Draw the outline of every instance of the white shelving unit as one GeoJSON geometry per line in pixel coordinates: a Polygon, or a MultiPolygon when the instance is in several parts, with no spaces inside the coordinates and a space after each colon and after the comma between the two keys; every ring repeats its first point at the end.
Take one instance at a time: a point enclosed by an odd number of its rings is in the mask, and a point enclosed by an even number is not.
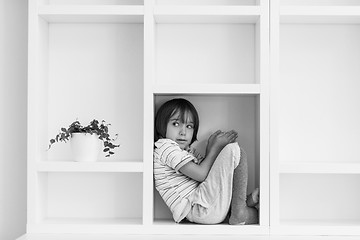
{"type": "Polygon", "coordinates": [[[197,234],[205,232],[209,234],[269,234],[269,42],[269,3],[265,0],[226,1],[222,0],[183,1],[123,0],[29,0],[28,154],[28,214],[27,235],[42,233],[85,233],[154,234],[158,233],[181,234],[197,234]],[[247,151],[249,159],[249,191],[257,187],[261,188],[260,224],[251,226],[232,226],[225,224],[214,226],[204,226],[193,224],[174,224],[167,208],[153,187],[153,148],[154,114],[159,104],[168,99],[179,96],[190,99],[199,111],[201,121],[199,149],[203,149],[208,136],[218,128],[239,130],[239,143],[247,151]],[[70,146],[66,144],[57,144],[47,151],[48,142],[57,132],[60,127],[67,125],[76,119],[85,122],[94,118],[103,119],[112,124],[110,132],[119,133],[118,141],[121,145],[113,158],[107,159],[103,156],[96,163],[78,163],[71,160],[70,146]]]}
{"type": "Polygon", "coordinates": [[[271,71],[271,135],[270,139],[271,205],[270,225],[272,234],[311,235],[359,235],[360,211],[354,204],[359,201],[360,195],[357,190],[360,174],[360,163],[356,149],[360,142],[360,128],[358,124],[360,117],[358,111],[360,99],[357,90],[360,86],[358,80],[360,73],[357,63],[360,59],[359,41],[360,37],[360,10],[358,1],[338,1],[334,0],[320,1],[272,0],[270,13],[271,71]]]}
{"type": "Polygon", "coordinates": [[[29,0],[28,139],[28,215],[27,234],[22,240],[33,234],[81,233],[116,234],[236,234],[273,235],[282,234],[299,235],[360,235],[360,212],[359,203],[360,161],[356,149],[360,144],[359,83],[360,69],[360,4],[357,0],[103,0],[29,0]],[[200,121],[198,148],[203,151],[209,134],[218,129],[236,129],[239,133],[239,143],[249,154],[249,190],[259,186],[261,190],[260,224],[248,226],[175,224],[167,208],[153,187],[153,149],[154,115],[160,104],[173,97],[183,97],[189,99],[199,111],[200,121]],[[71,160],[70,145],[58,144],[47,150],[48,142],[62,127],[77,119],[90,122],[93,118],[108,120],[112,125],[111,131],[119,134],[120,147],[113,158],[107,159],[103,156],[96,163],[78,163],[71,160]]]}

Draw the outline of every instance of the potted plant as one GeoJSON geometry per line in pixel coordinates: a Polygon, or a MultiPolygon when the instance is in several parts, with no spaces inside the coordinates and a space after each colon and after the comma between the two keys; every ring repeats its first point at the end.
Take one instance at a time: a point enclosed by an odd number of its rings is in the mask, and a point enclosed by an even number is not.
{"type": "MultiPolygon", "coordinates": [[[[117,139],[111,138],[108,132],[108,127],[112,124],[108,124],[104,119],[101,123],[98,120],[94,119],[86,126],[82,126],[80,122],[77,120],[70,124],[69,128],[61,128],[60,132],[52,139],[50,139],[49,150],[53,144],[57,142],[66,142],[70,140],[75,162],[76,161],[96,161],[98,156],[102,140],[103,146],[103,151],[107,155],[104,157],[109,157],[114,154],[114,149],[120,146],[113,143],[117,139]]],[[[117,133],[115,136],[117,137],[117,133]]]]}

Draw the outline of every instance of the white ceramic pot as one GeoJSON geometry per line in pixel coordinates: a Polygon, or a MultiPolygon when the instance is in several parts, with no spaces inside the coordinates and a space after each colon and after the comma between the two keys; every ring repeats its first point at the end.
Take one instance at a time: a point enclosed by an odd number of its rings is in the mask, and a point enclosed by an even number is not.
{"type": "Polygon", "coordinates": [[[103,142],[99,139],[97,134],[73,133],[70,141],[72,150],[73,156],[74,161],[83,162],[92,162],[97,161],[100,150],[102,143],[103,142]]]}

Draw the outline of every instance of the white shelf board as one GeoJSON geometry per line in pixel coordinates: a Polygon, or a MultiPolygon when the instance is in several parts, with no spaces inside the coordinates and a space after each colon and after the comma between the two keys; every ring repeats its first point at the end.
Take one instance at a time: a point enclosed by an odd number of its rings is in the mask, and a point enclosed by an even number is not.
{"type": "Polygon", "coordinates": [[[336,23],[341,24],[360,24],[360,6],[289,6],[285,7],[280,7],[280,23],[317,23],[332,24],[336,23]]]}
{"type": "Polygon", "coordinates": [[[352,162],[343,162],[341,163],[331,162],[286,162],[282,161],[284,162],[280,162],[280,166],[279,169],[280,173],[311,173],[332,174],[360,174],[360,163],[352,162]]]}
{"type": "Polygon", "coordinates": [[[38,11],[38,15],[44,19],[48,22],[55,23],[72,23],[74,22],[79,23],[83,22],[106,23],[144,23],[144,6],[129,6],[107,5],[89,5],[85,6],[79,5],[45,5],[43,6],[39,6],[38,11]]]}
{"type": "Polygon", "coordinates": [[[340,219],[334,220],[323,219],[319,220],[309,219],[298,219],[294,220],[280,220],[280,225],[272,227],[270,234],[293,235],[360,235],[360,220],[349,220],[345,219],[341,220],[340,219]]]}
{"type": "Polygon", "coordinates": [[[77,225],[81,224],[82,225],[141,225],[142,223],[142,219],[140,218],[101,218],[97,219],[81,218],[47,218],[42,221],[42,224],[62,224],[77,225]]]}
{"type": "Polygon", "coordinates": [[[184,223],[178,224],[171,220],[157,221],[150,225],[146,225],[142,224],[142,219],[75,219],[71,218],[63,219],[52,218],[42,221],[36,225],[30,225],[28,226],[32,233],[84,233],[91,234],[89,233],[126,234],[137,234],[141,235],[148,234],[182,234],[201,235],[205,234],[218,235],[268,235],[269,233],[269,226],[251,225],[230,225],[226,223],[213,225],[205,225],[190,223],[184,223]]]}
{"type": "Polygon", "coordinates": [[[38,172],[144,172],[144,166],[142,162],[85,162],[81,162],[59,161],[46,161],[37,163],[36,167],[38,172]]]}
{"type": "Polygon", "coordinates": [[[245,235],[249,234],[264,235],[269,234],[269,226],[253,225],[230,225],[226,223],[211,225],[206,225],[190,223],[184,223],[178,224],[170,220],[155,220],[152,227],[155,232],[162,232],[162,234],[172,234],[176,233],[197,235],[207,233],[205,234],[217,235],[222,234],[220,235],[234,234],[245,235]]]}
{"type": "Polygon", "coordinates": [[[323,226],[360,226],[360,219],[353,219],[355,220],[349,219],[333,219],[335,220],[327,219],[282,219],[280,222],[281,225],[286,226],[316,226],[314,227],[323,226]]]}
{"type": "MultiPolygon", "coordinates": [[[[171,234],[155,235],[126,235],[126,236],[119,234],[58,234],[27,234],[16,240],[100,240],[119,240],[123,239],[128,240],[182,240],[220,240],[218,239],[227,240],[239,240],[239,236],[237,235],[221,236],[221,238],[216,235],[210,235],[204,232],[202,236],[192,235],[177,235],[171,234]]],[[[333,237],[331,236],[277,236],[257,235],[259,236],[246,236],[246,238],[240,238],[246,240],[340,240],[359,240],[358,236],[348,236],[346,237],[338,236],[333,237]]]]}
{"type": "Polygon", "coordinates": [[[143,225],[142,224],[142,218],[116,218],[102,219],[62,218],[47,218],[42,221],[38,224],[32,225],[28,225],[28,229],[29,229],[31,233],[88,233],[86,234],[95,233],[105,233],[109,234],[113,233],[130,234],[139,231],[143,225]]]}
{"type": "Polygon", "coordinates": [[[158,6],[154,8],[154,18],[157,23],[257,23],[261,14],[261,8],[258,6],[158,6]]]}
{"type": "Polygon", "coordinates": [[[200,84],[188,85],[181,84],[177,85],[171,84],[173,85],[156,84],[153,89],[154,94],[199,94],[203,95],[214,94],[248,94],[255,95],[260,94],[261,91],[260,84],[212,84],[204,85],[200,84]]]}

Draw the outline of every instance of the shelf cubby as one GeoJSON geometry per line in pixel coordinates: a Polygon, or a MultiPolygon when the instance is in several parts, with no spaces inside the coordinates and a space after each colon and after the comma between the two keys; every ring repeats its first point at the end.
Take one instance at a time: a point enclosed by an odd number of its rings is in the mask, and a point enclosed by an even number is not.
{"type": "Polygon", "coordinates": [[[258,68],[258,55],[255,53],[260,49],[256,42],[259,37],[257,26],[255,23],[241,23],[237,24],[215,23],[197,23],[193,24],[173,23],[157,23],[155,27],[156,51],[156,85],[170,85],[174,86],[179,85],[188,86],[190,92],[193,85],[202,85],[206,84],[209,88],[213,84],[256,84],[260,83],[256,69],[258,68]]]}
{"type": "MultiPolygon", "coordinates": [[[[40,66],[42,79],[37,82],[44,85],[38,88],[46,88],[38,93],[43,100],[37,101],[46,101],[47,105],[42,105],[40,110],[45,117],[40,120],[42,127],[40,133],[42,143],[39,147],[39,160],[60,161],[68,161],[71,157],[70,144],[55,144],[50,150],[46,151],[49,139],[54,137],[61,127],[65,127],[77,119],[83,124],[89,123],[92,119],[105,120],[111,124],[110,131],[113,135],[118,133],[117,143],[121,145],[116,151],[118,158],[109,158],[115,161],[138,161],[143,158],[141,148],[142,150],[143,97],[143,23],[51,23],[39,19],[39,30],[45,43],[39,50],[43,59],[46,63],[40,66]],[[131,107],[127,103],[129,97],[133,98],[131,107]],[[125,88],[122,82],[126,80],[130,81],[125,88]]],[[[102,154],[99,159],[106,160],[102,154]]]]}
{"type": "Polygon", "coordinates": [[[354,207],[360,199],[360,193],[348,189],[359,189],[360,174],[281,174],[280,179],[280,203],[281,207],[280,214],[280,221],[281,227],[284,232],[292,232],[292,234],[328,234],[343,231],[348,228],[349,233],[342,233],[345,235],[352,233],[359,233],[358,228],[360,221],[359,208],[354,207]]]}
{"type": "Polygon", "coordinates": [[[360,38],[360,24],[282,24],[280,28],[280,89],[279,97],[281,98],[280,113],[279,143],[282,147],[279,153],[279,161],[284,162],[306,162],[325,163],[334,163],[339,164],[344,163],[345,169],[348,163],[360,164],[357,149],[360,143],[359,114],[353,114],[354,109],[358,109],[360,98],[356,91],[360,86],[358,79],[360,72],[356,62],[360,62],[360,49],[358,45],[360,38]]]}
{"type": "Polygon", "coordinates": [[[69,224],[77,225],[98,223],[99,224],[113,224],[125,222],[124,219],[133,219],[129,224],[135,223],[142,224],[142,185],[143,179],[141,173],[104,173],[106,172],[90,173],[56,172],[41,172],[38,177],[39,179],[39,200],[42,204],[39,216],[39,223],[53,225],[69,224]],[[120,200],[123,204],[117,204],[120,200]],[[129,188],[128,184],[131,184],[131,188],[129,188]]]}
{"type": "MultiPolygon", "coordinates": [[[[234,95],[224,95],[210,94],[206,95],[194,94],[178,95],[180,94],[159,94],[155,96],[155,111],[166,101],[175,98],[184,98],[188,100],[194,105],[198,112],[200,121],[200,125],[198,135],[198,141],[192,145],[204,156],[207,140],[212,133],[219,129],[226,131],[233,129],[239,133],[238,143],[247,152],[249,177],[248,184],[248,190],[251,191],[260,185],[260,180],[260,150],[259,141],[260,135],[259,126],[260,122],[259,107],[259,95],[244,95],[240,94],[234,95]]],[[[170,213],[165,204],[159,195],[155,192],[154,215],[154,223],[165,221],[171,222],[172,218],[170,213]]]]}

